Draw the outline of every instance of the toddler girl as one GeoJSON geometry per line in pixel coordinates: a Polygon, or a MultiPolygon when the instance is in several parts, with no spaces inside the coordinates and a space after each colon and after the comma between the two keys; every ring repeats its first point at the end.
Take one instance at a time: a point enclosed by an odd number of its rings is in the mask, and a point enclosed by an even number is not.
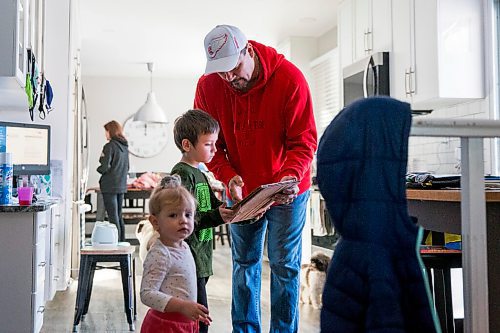
{"type": "Polygon", "coordinates": [[[160,236],[150,249],[145,259],[140,293],[141,301],[150,308],[145,317],[141,329],[141,333],[179,333],[193,333],[198,332],[198,320],[208,325],[211,320],[206,307],[196,302],[197,296],[196,271],[194,260],[188,245],[184,241],[194,230],[194,217],[196,210],[196,203],[191,193],[181,186],[181,179],[176,175],[165,177],[151,195],[149,203],[150,215],[149,220],[160,236]]]}

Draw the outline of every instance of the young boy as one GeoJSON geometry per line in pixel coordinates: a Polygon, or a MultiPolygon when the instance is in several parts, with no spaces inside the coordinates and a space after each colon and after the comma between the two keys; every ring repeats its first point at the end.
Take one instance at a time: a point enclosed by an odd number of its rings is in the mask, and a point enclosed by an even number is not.
{"type": "MultiPolygon", "coordinates": [[[[212,265],[213,237],[212,228],[231,221],[236,212],[226,208],[224,204],[216,198],[205,175],[198,168],[200,163],[210,162],[216,151],[215,145],[219,132],[219,123],[204,111],[194,109],[186,112],[175,120],[174,127],[174,138],[176,145],[182,152],[181,161],[174,166],[170,174],[179,174],[183,185],[193,194],[197,201],[194,232],[185,240],[189,245],[195,261],[197,274],[197,302],[208,308],[206,286],[209,276],[213,275],[212,265]]],[[[208,332],[208,326],[200,322],[200,332],[208,332]]]]}

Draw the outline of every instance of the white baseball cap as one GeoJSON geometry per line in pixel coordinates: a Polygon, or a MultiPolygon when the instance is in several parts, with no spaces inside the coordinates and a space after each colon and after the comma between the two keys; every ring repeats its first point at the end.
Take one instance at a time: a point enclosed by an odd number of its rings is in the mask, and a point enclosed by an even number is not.
{"type": "Polygon", "coordinates": [[[204,44],[207,60],[205,75],[217,72],[228,72],[236,67],[240,53],[247,46],[247,39],[243,33],[236,27],[228,25],[218,25],[207,34],[204,40],[204,44]]]}

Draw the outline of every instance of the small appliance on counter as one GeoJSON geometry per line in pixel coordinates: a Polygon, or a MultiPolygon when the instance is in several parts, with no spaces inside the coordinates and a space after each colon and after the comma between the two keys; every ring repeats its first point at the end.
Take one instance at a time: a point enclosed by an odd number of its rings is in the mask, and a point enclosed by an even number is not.
{"type": "Polygon", "coordinates": [[[118,231],[116,225],[113,224],[106,221],[97,221],[95,223],[91,238],[92,246],[99,247],[113,247],[118,245],[118,231]]]}

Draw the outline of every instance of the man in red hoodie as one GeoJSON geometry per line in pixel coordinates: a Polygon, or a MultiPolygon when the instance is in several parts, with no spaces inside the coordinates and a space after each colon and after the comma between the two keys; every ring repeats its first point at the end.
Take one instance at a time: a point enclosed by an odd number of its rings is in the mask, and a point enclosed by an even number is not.
{"type": "Polygon", "coordinates": [[[301,257],[301,234],[305,223],[307,203],[311,181],[310,167],[317,144],[317,135],[310,92],[306,81],[299,69],[272,48],[246,38],[236,26],[219,25],[208,33],[204,42],[207,59],[205,74],[198,80],[194,106],[211,114],[219,123],[221,128],[215,156],[208,166],[218,179],[227,184],[233,201],[238,202],[259,185],[292,179],[300,181],[298,187],[276,197],[276,202],[257,223],[242,225],[231,225],[233,266],[232,315],[233,332],[260,332],[260,301],[262,256],[266,229],[268,236],[268,254],[271,271],[271,332],[298,332],[298,300],[301,257]]]}

